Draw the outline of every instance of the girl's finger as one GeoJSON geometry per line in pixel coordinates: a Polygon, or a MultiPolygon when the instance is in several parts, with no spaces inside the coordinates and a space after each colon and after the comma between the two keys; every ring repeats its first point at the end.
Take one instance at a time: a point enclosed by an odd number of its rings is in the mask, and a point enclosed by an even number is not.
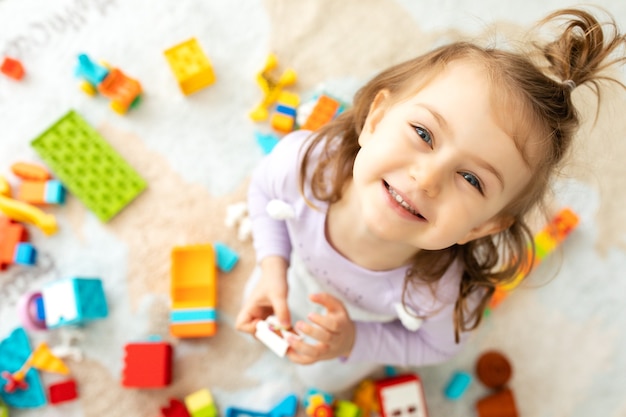
{"type": "Polygon", "coordinates": [[[330,340],[332,335],[325,328],[317,326],[313,326],[307,323],[299,320],[296,324],[296,328],[299,333],[303,334],[323,343],[327,343],[331,341],[330,340]]]}
{"type": "Polygon", "coordinates": [[[329,312],[333,312],[340,311],[344,310],[344,305],[340,300],[333,296],[328,293],[317,293],[309,295],[310,300],[326,308],[329,312]]]}
{"type": "Polygon", "coordinates": [[[331,333],[337,333],[339,330],[339,324],[335,316],[327,315],[322,315],[315,313],[311,313],[306,316],[311,322],[331,333]]]}

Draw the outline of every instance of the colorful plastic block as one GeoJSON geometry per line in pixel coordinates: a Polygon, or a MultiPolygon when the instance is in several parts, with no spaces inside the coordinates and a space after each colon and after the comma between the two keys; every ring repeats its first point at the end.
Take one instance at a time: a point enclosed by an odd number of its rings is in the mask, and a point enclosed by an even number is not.
{"type": "Polygon", "coordinates": [[[106,222],[115,216],[144,190],[147,184],[131,166],[75,111],[70,111],[38,137],[30,143],[69,191],[83,202],[101,221],[106,222]]]}
{"type": "Polygon", "coordinates": [[[109,69],[95,62],[86,54],[78,54],[78,64],[75,70],[75,75],[92,85],[94,90],[95,91],[100,83],[106,78],[109,73],[109,69]]]}
{"type": "Polygon", "coordinates": [[[37,256],[37,252],[33,245],[26,242],[22,242],[17,244],[15,249],[14,256],[14,263],[18,264],[31,266],[35,265],[37,256]]]}
{"type": "Polygon", "coordinates": [[[280,140],[278,136],[272,133],[268,133],[266,134],[258,131],[254,133],[257,143],[261,148],[264,154],[268,154],[272,151],[274,147],[278,142],[280,140]]]}
{"type": "Polygon", "coordinates": [[[49,235],[56,233],[58,226],[54,215],[43,212],[42,210],[30,204],[10,198],[4,195],[0,195],[0,210],[9,218],[16,221],[30,223],[39,228],[44,234],[49,235]]]}
{"type": "Polygon", "coordinates": [[[38,181],[26,180],[19,184],[16,199],[32,204],[38,205],[51,204],[62,204],[65,200],[65,191],[62,185],[58,180],[38,181]]]}
{"type": "Polygon", "coordinates": [[[376,387],[374,381],[370,379],[365,379],[358,384],[353,395],[353,401],[362,411],[364,417],[370,416],[374,413],[378,413],[379,408],[376,393],[376,387]]]}
{"type": "Polygon", "coordinates": [[[23,180],[40,181],[46,181],[53,178],[46,168],[37,164],[32,163],[28,162],[18,162],[11,165],[11,172],[19,178],[23,180]]]}
{"type": "Polygon", "coordinates": [[[218,417],[218,411],[209,390],[205,389],[201,389],[185,397],[185,405],[191,417],[218,417]]]}
{"type": "MultiPolygon", "coordinates": [[[[8,406],[16,408],[24,408],[39,407],[47,404],[46,395],[39,374],[35,369],[31,369],[26,372],[24,381],[28,387],[22,390],[18,389],[10,393],[5,391],[6,385],[6,381],[0,378],[0,397],[8,406]]],[[[27,334],[22,327],[15,329],[9,336],[0,343],[0,371],[11,373],[19,370],[31,355],[31,349],[27,334]]]]}
{"type": "Polygon", "coordinates": [[[263,93],[263,100],[250,113],[250,118],[254,121],[258,122],[266,120],[269,115],[269,107],[275,103],[283,89],[295,83],[297,77],[296,72],[292,69],[286,69],[277,79],[272,75],[273,71],[278,65],[277,57],[273,54],[269,54],[267,58],[263,69],[256,75],[256,80],[263,93]]]}
{"type": "Polygon", "coordinates": [[[44,305],[43,304],[43,298],[41,292],[34,291],[36,292],[28,292],[23,294],[20,298],[17,305],[18,314],[24,327],[30,330],[46,330],[44,305]]]}
{"type": "Polygon", "coordinates": [[[9,417],[9,412],[8,408],[1,398],[0,399],[0,417],[9,417]]]}
{"type": "Polygon", "coordinates": [[[476,403],[476,407],[477,417],[518,417],[519,415],[513,393],[510,388],[505,388],[480,399],[476,403]]]}
{"type": "Polygon", "coordinates": [[[130,388],[159,388],[167,386],[171,383],[172,371],[172,348],[170,344],[165,342],[139,342],[135,343],[130,343],[125,346],[124,366],[122,380],[122,386],[130,388]]]}
{"type": "Polygon", "coordinates": [[[428,417],[425,398],[421,381],[417,375],[411,374],[406,374],[389,378],[376,382],[376,390],[378,399],[380,406],[380,413],[381,417],[394,417],[398,415],[409,415],[413,417],[428,417]],[[397,414],[399,410],[401,414],[397,414]]]}
{"type": "Polygon", "coordinates": [[[459,399],[463,396],[470,384],[472,380],[471,374],[462,371],[458,371],[453,374],[450,380],[446,386],[444,390],[444,394],[447,398],[451,400],[455,400],[459,399]]]}
{"type": "Polygon", "coordinates": [[[184,403],[176,398],[170,398],[168,406],[160,408],[161,413],[161,417],[191,417],[184,403]]]}
{"type": "Polygon", "coordinates": [[[73,400],[78,398],[78,394],[77,390],[76,381],[73,379],[68,379],[68,380],[57,382],[49,385],[48,389],[49,397],[50,404],[57,404],[73,400]]]}
{"type": "Polygon", "coordinates": [[[208,58],[205,54],[196,38],[192,38],[164,51],[164,55],[172,70],[179,84],[181,91],[186,95],[196,92],[214,83],[216,79],[210,62],[208,58]]]}
{"type": "Polygon", "coordinates": [[[315,131],[333,119],[338,113],[342,103],[327,95],[320,95],[308,118],[301,128],[305,130],[310,130],[315,131]]]}
{"type": "Polygon", "coordinates": [[[512,375],[512,367],[510,362],[506,356],[500,352],[493,350],[483,352],[477,361],[476,366],[476,373],[479,380],[487,387],[495,389],[500,389],[509,381],[512,375]]]}
{"type": "Polygon", "coordinates": [[[102,282],[99,278],[81,278],[75,277],[51,282],[43,287],[42,294],[44,301],[46,324],[49,329],[65,325],[81,325],[94,320],[108,317],[108,309],[102,282]]]}
{"type": "Polygon", "coordinates": [[[255,337],[263,343],[279,357],[284,357],[289,347],[289,344],[286,339],[287,335],[291,335],[297,337],[301,337],[290,327],[288,328],[282,327],[275,316],[268,316],[265,320],[261,320],[256,323],[255,337]]]}
{"type": "Polygon", "coordinates": [[[28,233],[24,226],[15,222],[7,217],[0,215],[0,270],[4,270],[15,261],[16,249],[20,243],[28,241],[28,233]]]}
{"type": "Polygon", "coordinates": [[[358,406],[354,403],[349,401],[343,400],[337,400],[334,405],[334,413],[335,417],[361,417],[361,411],[358,406]]]}
{"type": "Polygon", "coordinates": [[[214,247],[216,254],[217,261],[217,265],[219,269],[225,272],[230,272],[234,268],[237,263],[239,259],[239,255],[231,248],[223,243],[219,242],[215,242],[214,247]]]}
{"type": "Polygon", "coordinates": [[[277,105],[270,121],[273,128],[278,131],[284,133],[288,133],[293,130],[296,122],[296,110],[299,104],[300,100],[297,94],[285,91],[282,91],[277,100],[277,105]]]}
{"type": "Polygon", "coordinates": [[[15,80],[20,80],[24,77],[25,73],[23,66],[20,61],[9,57],[5,57],[5,58],[0,66],[0,72],[11,78],[15,80]]]}
{"type": "Polygon", "coordinates": [[[213,336],[217,330],[217,315],[216,311],[217,301],[217,274],[215,249],[209,244],[197,245],[174,247],[171,254],[171,282],[170,291],[172,307],[170,318],[170,331],[173,336],[183,338],[213,336]]]}
{"type": "Polygon", "coordinates": [[[298,397],[294,394],[290,394],[268,412],[263,412],[257,411],[234,407],[228,407],[226,410],[225,417],[295,417],[298,406],[298,397]]]}

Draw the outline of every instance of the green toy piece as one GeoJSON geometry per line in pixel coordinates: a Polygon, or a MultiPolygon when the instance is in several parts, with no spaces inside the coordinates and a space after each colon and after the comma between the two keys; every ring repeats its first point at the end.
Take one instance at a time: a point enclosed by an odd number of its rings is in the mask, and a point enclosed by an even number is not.
{"type": "Polygon", "coordinates": [[[105,141],[103,137],[76,112],[71,110],[30,143],[65,186],[91,210],[102,222],[107,222],[142,192],[147,186],[146,181],[105,141]]]}
{"type": "Polygon", "coordinates": [[[9,417],[9,416],[8,408],[4,403],[0,398],[0,417],[9,417]]]}

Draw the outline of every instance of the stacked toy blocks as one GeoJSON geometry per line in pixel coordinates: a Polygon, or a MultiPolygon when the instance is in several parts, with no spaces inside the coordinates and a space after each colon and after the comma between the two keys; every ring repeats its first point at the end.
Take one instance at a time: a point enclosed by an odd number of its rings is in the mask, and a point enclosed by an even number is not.
{"type": "Polygon", "coordinates": [[[295,125],[297,108],[300,102],[300,98],[297,94],[286,91],[282,91],[278,97],[275,110],[271,118],[270,122],[274,130],[283,133],[288,133],[292,131],[295,125]]]}
{"type": "Polygon", "coordinates": [[[108,309],[101,279],[93,278],[79,278],[75,277],[54,281],[47,284],[42,290],[42,295],[44,307],[45,323],[47,328],[53,328],[66,325],[81,325],[91,321],[107,317],[108,309]]]}
{"type": "Polygon", "coordinates": [[[125,346],[124,368],[123,372],[122,385],[129,388],[159,388],[167,386],[171,383],[172,375],[172,346],[168,343],[159,341],[155,342],[149,341],[147,342],[130,343],[125,346]]]}
{"type": "Polygon", "coordinates": [[[210,62],[196,38],[192,38],[188,40],[170,48],[164,51],[164,55],[172,70],[179,84],[181,91],[186,95],[196,92],[214,83],[216,78],[210,62]]]}
{"type": "Polygon", "coordinates": [[[172,250],[171,259],[171,298],[170,331],[173,336],[184,338],[189,337],[203,337],[215,335],[217,328],[216,319],[217,289],[217,271],[215,250],[211,244],[176,247],[172,250]]]}
{"type": "Polygon", "coordinates": [[[0,271],[5,270],[10,264],[35,265],[37,252],[33,245],[28,242],[28,233],[26,229],[23,225],[12,220],[0,214],[0,271]]]}
{"type": "Polygon", "coordinates": [[[70,111],[38,137],[31,144],[69,191],[78,198],[103,222],[107,222],[141,193],[147,186],[145,181],[77,112],[70,111]]]}
{"type": "Polygon", "coordinates": [[[206,389],[202,389],[185,397],[185,405],[191,417],[218,417],[218,411],[210,391],[206,389]]]}

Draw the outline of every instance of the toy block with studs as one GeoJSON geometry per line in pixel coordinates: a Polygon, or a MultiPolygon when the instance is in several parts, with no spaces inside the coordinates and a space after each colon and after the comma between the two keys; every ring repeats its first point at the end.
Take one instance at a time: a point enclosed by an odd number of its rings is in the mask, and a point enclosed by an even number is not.
{"type": "Polygon", "coordinates": [[[141,193],[147,186],[146,182],[76,111],[70,111],[30,143],[33,147],[71,193],[79,199],[103,222],[109,221],[141,193]]]}
{"type": "Polygon", "coordinates": [[[172,375],[172,347],[169,343],[158,341],[148,341],[146,342],[136,342],[130,343],[125,346],[124,368],[123,370],[122,385],[128,388],[161,388],[167,386],[171,383],[172,375]]]}
{"type": "Polygon", "coordinates": [[[52,328],[68,325],[82,325],[91,321],[108,317],[108,308],[102,282],[99,278],[84,278],[74,277],[50,282],[43,287],[42,292],[44,303],[46,326],[52,328]]]}
{"type": "Polygon", "coordinates": [[[54,405],[65,402],[74,400],[78,398],[78,395],[76,381],[73,379],[69,379],[67,380],[61,381],[48,385],[48,396],[50,404],[54,405]]]}
{"type": "Polygon", "coordinates": [[[186,396],[184,400],[187,409],[191,417],[218,417],[218,411],[211,394],[208,389],[202,389],[186,396]]]}
{"type": "Polygon", "coordinates": [[[209,86],[215,82],[216,78],[210,62],[196,38],[192,38],[164,51],[165,57],[178,82],[180,89],[185,95],[189,95],[209,86]]]}

